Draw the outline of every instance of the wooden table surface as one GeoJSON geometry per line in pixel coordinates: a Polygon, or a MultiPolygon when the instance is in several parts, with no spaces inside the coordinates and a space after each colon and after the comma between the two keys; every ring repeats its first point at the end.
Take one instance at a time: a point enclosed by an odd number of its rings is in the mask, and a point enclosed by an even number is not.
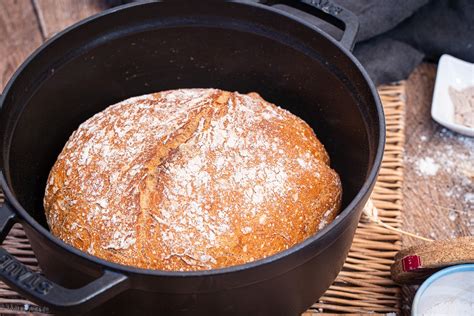
{"type": "MultiPolygon", "coordinates": [[[[474,235],[474,138],[465,136],[449,131],[431,119],[430,112],[434,83],[436,75],[436,65],[423,64],[414,71],[409,78],[407,84],[406,140],[405,147],[404,207],[403,218],[404,228],[409,231],[435,240],[474,235]]],[[[407,236],[404,240],[404,246],[408,246],[419,242],[407,236]]]]}
{"type": "MultiPolygon", "coordinates": [[[[428,238],[436,240],[447,239],[464,236],[474,236],[474,139],[450,131],[432,120],[430,114],[432,97],[436,73],[436,66],[432,64],[421,64],[409,77],[406,84],[407,103],[406,108],[404,181],[403,186],[403,202],[404,210],[402,214],[402,228],[406,231],[428,238]]],[[[406,313],[410,308],[412,300],[416,291],[416,286],[403,287],[403,297],[402,308],[406,313]]],[[[419,244],[420,240],[403,235],[402,242],[404,247],[419,244]]]]}
{"type": "MultiPolygon", "coordinates": [[[[407,81],[406,143],[405,178],[403,191],[405,209],[403,216],[404,230],[434,239],[452,238],[457,236],[474,235],[474,174],[474,140],[446,130],[432,120],[429,113],[436,69],[434,65],[424,64],[417,68],[407,81]]],[[[34,49],[57,32],[74,23],[106,8],[105,2],[100,0],[0,0],[0,33],[2,37],[0,45],[0,87],[3,88],[15,70],[34,49]]],[[[404,246],[419,243],[415,238],[403,238],[404,246]]],[[[413,288],[407,292],[410,297],[413,293],[413,288]]]]}

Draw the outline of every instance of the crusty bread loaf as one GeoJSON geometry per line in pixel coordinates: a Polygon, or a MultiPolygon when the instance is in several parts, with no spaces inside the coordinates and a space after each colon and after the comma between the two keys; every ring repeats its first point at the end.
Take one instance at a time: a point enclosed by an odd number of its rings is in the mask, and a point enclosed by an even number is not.
{"type": "Polygon", "coordinates": [[[300,119],[287,111],[265,101],[256,92],[246,95],[213,89],[181,89],[135,97],[111,106],[84,122],[72,135],[63,149],[49,175],[44,201],[44,205],[49,226],[53,234],[78,249],[109,261],[143,268],[182,271],[212,269],[247,263],[282,251],[309,237],[333,219],[339,210],[341,197],[341,185],[338,175],[330,168],[328,155],[310,127],[300,119]]]}

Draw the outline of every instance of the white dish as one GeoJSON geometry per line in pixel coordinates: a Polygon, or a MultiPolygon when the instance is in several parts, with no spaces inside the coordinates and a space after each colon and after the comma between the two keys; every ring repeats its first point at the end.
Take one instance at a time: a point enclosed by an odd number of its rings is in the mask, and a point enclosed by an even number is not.
{"type": "Polygon", "coordinates": [[[465,265],[452,266],[439,271],[427,279],[418,290],[413,301],[412,312],[412,316],[429,316],[444,315],[448,316],[461,315],[474,315],[474,264],[463,264],[465,265]]]}
{"type": "Polygon", "coordinates": [[[441,56],[439,62],[435,85],[431,110],[431,116],[435,121],[448,128],[459,133],[469,136],[474,136],[474,128],[470,128],[466,126],[458,124],[454,122],[454,106],[448,92],[450,86],[459,91],[470,86],[474,86],[474,64],[462,60],[446,54],[441,56]]]}

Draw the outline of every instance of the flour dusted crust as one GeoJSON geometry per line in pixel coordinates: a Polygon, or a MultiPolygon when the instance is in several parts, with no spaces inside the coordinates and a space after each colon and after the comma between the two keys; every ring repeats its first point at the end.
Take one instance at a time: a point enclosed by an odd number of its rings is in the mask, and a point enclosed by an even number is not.
{"type": "Polygon", "coordinates": [[[287,111],[267,102],[254,92],[246,95],[213,89],[181,89],[135,97],[113,105],[84,122],[70,137],[50,173],[47,183],[44,205],[49,226],[53,234],[74,247],[109,261],[142,268],[181,271],[213,269],[246,263],[269,256],[286,249],[306,239],[332,220],[340,209],[341,185],[338,175],[329,166],[329,158],[323,146],[307,124],[287,111]]]}

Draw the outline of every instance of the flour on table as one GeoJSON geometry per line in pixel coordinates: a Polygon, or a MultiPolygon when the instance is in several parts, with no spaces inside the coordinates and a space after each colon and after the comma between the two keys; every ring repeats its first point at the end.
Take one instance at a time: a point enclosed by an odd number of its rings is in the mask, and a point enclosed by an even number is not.
{"type": "MultiPolygon", "coordinates": [[[[453,132],[445,128],[441,128],[437,133],[428,137],[427,135],[420,136],[420,140],[427,143],[431,141],[440,142],[442,146],[437,145],[438,151],[434,152],[423,148],[424,144],[420,146],[421,157],[405,156],[405,161],[412,169],[415,174],[419,177],[420,181],[431,182],[435,182],[439,177],[443,177],[447,184],[446,188],[439,193],[450,201],[457,201],[456,205],[448,203],[445,205],[439,205],[434,201],[425,207],[430,208],[436,208],[444,210],[446,218],[451,222],[456,222],[462,219],[467,227],[470,234],[474,235],[474,138],[464,136],[453,132]]],[[[439,230],[447,232],[438,236],[433,231],[430,237],[434,239],[443,238],[447,236],[456,237],[466,233],[457,230],[447,226],[438,225],[439,230]]]]}
{"type": "Polygon", "coordinates": [[[434,176],[436,175],[438,171],[440,166],[436,163],[434,162],[433,158],[429,157],[424,157],[426,158],[422,158],[416,162],[417,171],[422,175],[429,176],[434,176]]]}

